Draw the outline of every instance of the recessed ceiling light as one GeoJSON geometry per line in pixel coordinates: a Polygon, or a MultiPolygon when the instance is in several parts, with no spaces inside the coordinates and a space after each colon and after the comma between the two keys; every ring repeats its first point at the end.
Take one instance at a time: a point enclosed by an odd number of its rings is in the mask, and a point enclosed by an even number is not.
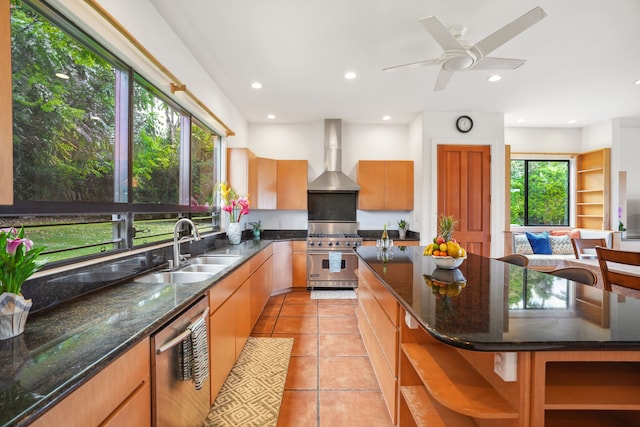
{"type": "Polygon", "coordinates": [[[518,119],[517,118],[517,123],[525,123],[526,121],[526,119],[522,118],[518,119]]]}
{"type": "Polygon", "coordinates": [[[386,121],[391,119],[392,118],[388,115],[386,115],[382,117],[383,118],[381,119],[386,121]]]}
{"type": "Polygon", "coordinates": [[[570,120],[566,123],[570,124],[574,124],[577,123],[577,120],[573,119],[570,120]]]}
{"type": "Polygon", "coordinates": [[[272,120],[276,118],[276,116],[274,114],[271,114],[267,115],[268,120],[269,119],[273,119],[272,120]]]}
{"type": "Polygon", "coordinates": [[[251,87],[255,89],[260,89],[262,88],[262,84],[261,83],[256,81],[251,84],[251,87]]]}
{"type": "Polygon", "coordinates": [[[502,76],[498,75],[493,75],[488,78],[488,81],[492,82],[496,82],[502,79],[502,76]]]}
{"type": "Polygon", "coordinates": [[[349,79],[355,79],[356,77],[356,73],[351,71],[349,72],[347,72],[344,76],[344,78],[349,79]]]}
{"type": "Polygon", "coordinates": [[[640,85],[640,80],[636,80],[634,83],[634,84],[639,85],[640,85]]]}
{"type": "Polygon", "coordinates": [[[70,78],[69,77],[67,74],[61,72],[55,73],[55,76],[61,79],[62,79],[66,80],[70,78]]]}

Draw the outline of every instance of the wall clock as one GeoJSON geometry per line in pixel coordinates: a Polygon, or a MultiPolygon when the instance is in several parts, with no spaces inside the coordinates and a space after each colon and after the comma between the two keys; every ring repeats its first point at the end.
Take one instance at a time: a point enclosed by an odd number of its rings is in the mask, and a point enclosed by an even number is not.
{"type": "Polygon", "coordinates": [[[470,131],[473,127],[473,122],[471,118],[468,116],[464,115],[459,117],[458,117],[456,121],[456,126],[459,132],[466,133],[470,131]]]}

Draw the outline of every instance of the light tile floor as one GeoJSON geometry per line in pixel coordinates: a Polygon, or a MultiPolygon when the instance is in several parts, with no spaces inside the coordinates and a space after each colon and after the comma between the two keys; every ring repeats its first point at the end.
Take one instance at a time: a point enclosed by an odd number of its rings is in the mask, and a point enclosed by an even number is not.
{"type": "Polygon", "coordinates": [[[251,336],[294,337],[294,344],[277,427],[348,427],[353,426],[390,427],[392,424],[384,402],[357,326],[355,311],[357,300],[311,300],[309,291],[297,290],[286,294],[271,297],[253,331],[251,336]]]}

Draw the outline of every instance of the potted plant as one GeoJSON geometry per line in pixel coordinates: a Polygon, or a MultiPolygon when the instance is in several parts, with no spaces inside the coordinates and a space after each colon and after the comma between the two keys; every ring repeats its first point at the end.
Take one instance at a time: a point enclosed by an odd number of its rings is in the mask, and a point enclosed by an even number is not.
{"type": "Polygon", "coordinates": [[[21,288],[24,282],[45,263],[37,259],[44,248],[33,248],[33,242],[24,237],[24,227],[18,231],[14,228],[0,229],[0,340],[7,339],[19,335],[23,332],[29,311],[33,301],[25,299],[21,293],[21,288]]]}
{"type": "Polygon", "coordinates": [[[405,219],[401,219],[398,223],[399,229],[399,238],[402,240],[406,238],[406,233],[408,230],[408,223],[405,219]]]}
{"type": "Polygon", "coordinates": [[[261,228],[261,220],[256,221],[258,222],[249,222],[249,224],[252,228],[253,238],[257,240],[259,240],[262,229],[261,228]]]}

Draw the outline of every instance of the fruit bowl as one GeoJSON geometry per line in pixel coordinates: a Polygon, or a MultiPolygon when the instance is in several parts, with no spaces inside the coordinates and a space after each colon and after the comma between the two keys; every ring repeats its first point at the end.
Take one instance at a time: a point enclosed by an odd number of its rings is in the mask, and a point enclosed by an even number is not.
{"type": "Polygon", "coordinates": [[[432,256],[433,261],[439,268],[452,270],[459,267],[463,262],[466,258],[466,256],[460,257],[455,258],[450,256],[432,256]]]}

